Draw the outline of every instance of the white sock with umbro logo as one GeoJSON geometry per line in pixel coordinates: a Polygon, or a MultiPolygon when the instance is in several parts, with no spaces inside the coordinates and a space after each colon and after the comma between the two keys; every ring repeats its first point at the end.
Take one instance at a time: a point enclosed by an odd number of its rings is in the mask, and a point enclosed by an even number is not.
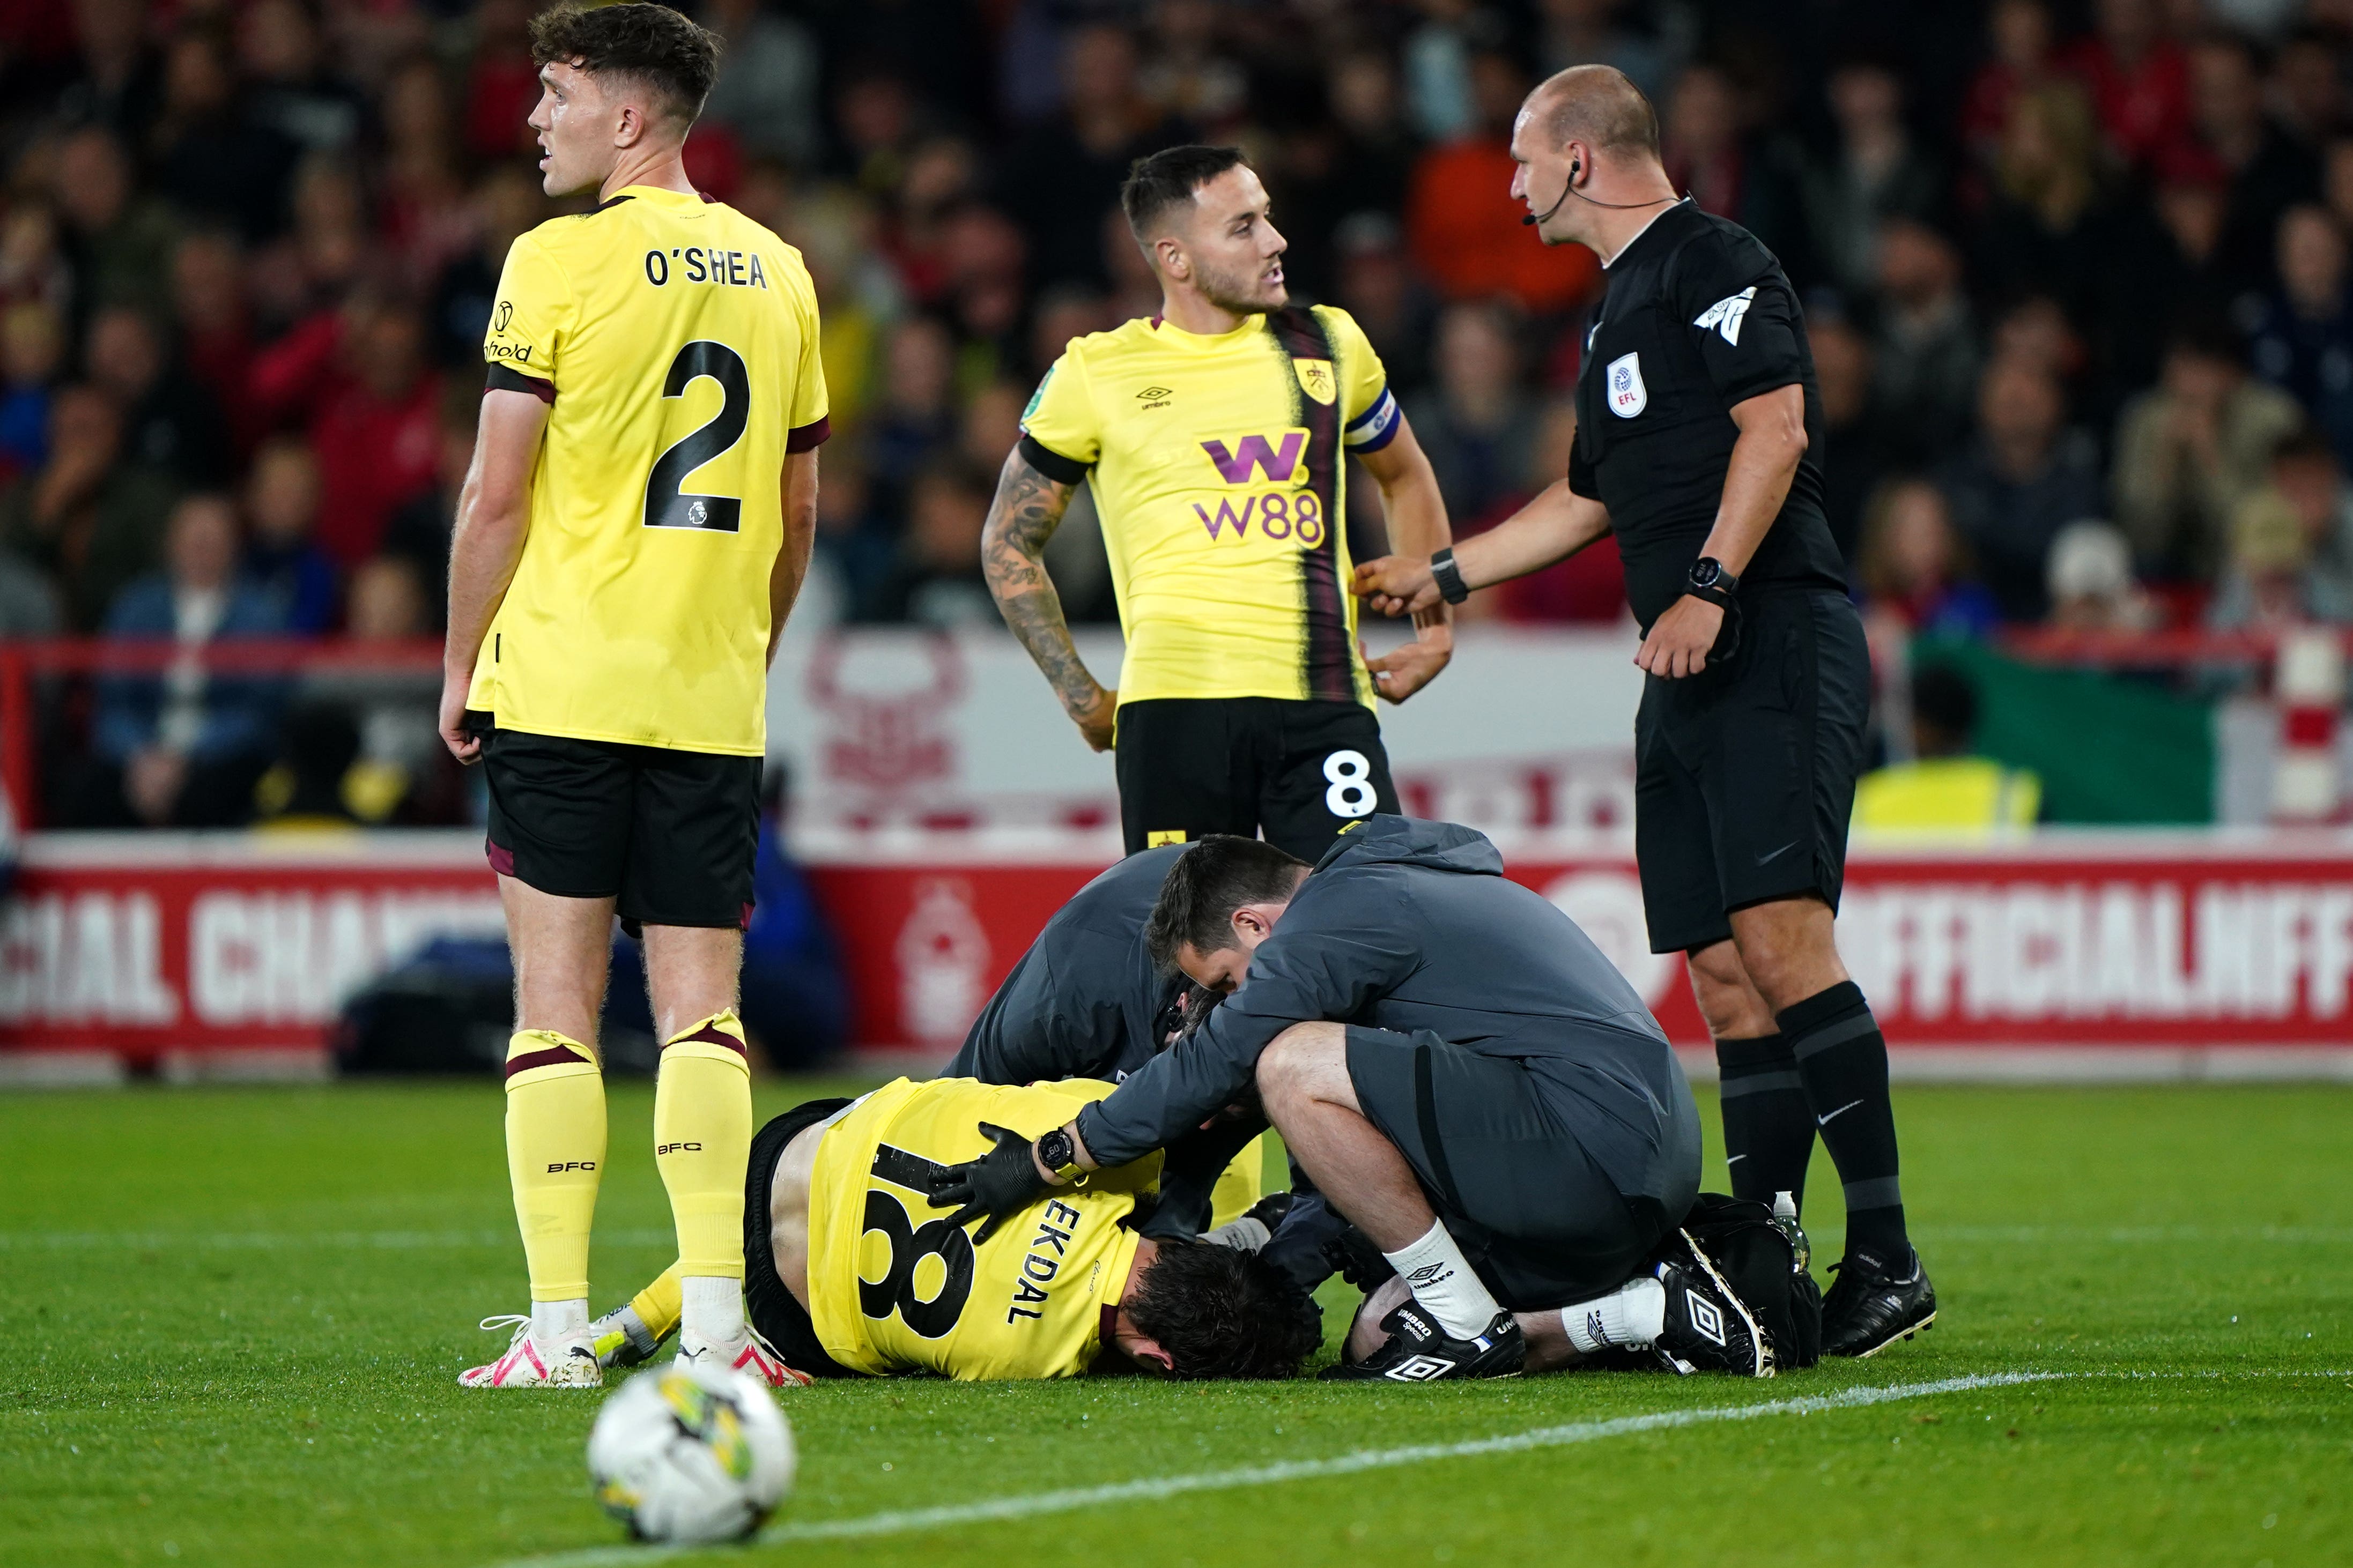
{"type": "Polygon", "coordinates": [[[1441,1221],[1437,1221],[1427,1234],[1398,1251],[1383,1254],[1408,1285],[1414,1298],[1453,1339],[1472,1339],[1484,1331],[1503,1310],[1472,1269],[1441,1221]]]}
{"type": "Polygon", "coordinates": [[[1560,1309],[1563,1325],[1574,1347],[1584,1355],[1612,1348],[1642,1348],[1651,1345],[1664,1329],[1665,1291],[1660,1279],[1645,1276],[1630,1281],[1610,1295],[1560,1309]]]}

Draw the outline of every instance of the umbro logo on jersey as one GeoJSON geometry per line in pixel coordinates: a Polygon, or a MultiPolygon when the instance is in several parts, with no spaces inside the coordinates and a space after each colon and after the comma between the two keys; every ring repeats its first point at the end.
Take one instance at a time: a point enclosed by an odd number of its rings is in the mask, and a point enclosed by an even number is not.
{"type": "Polygon", "coordinates": [[[1743,320],[1756,296],[1756,287],[1752,287],[1721,300],[1711,306],[1693,321],[1693,325],[1703,331],[1715,328],[1727,344],[1737,346],[1743,320]]]}
{"type": "Polygon", "coordinates": [[[1151,402],[1167,399],[1172,395],[1172,390],[1159,385],[1152,385],[1139,391],[1135,395],[1139,401],[1151,402]]]}
{"type": "Polygon", "coordinates": [[[1690,1322],[1694,1331],[1720,1347],[1726,1346],[1726,1336],[1722,1314],[1713,1304],[1687,1289],[1685,1304],[1690,1322]]]}

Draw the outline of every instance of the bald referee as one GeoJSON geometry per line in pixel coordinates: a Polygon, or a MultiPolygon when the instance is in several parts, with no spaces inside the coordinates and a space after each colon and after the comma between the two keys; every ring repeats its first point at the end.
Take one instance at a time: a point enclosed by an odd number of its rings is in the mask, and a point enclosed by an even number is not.
{"type": "Polygon", "coordinates": [[[1820,407],[1802,315],[1780,265],[1752,235],[1676,195],[1662,166],[1654,109],[1619,70],[1588,65],[1560,72],[1532,93],[1514,125],[1513,191],[1545,244],[1583,243],[1599,254],[1609,281],[1577,386],[1578,430],[1568,475],[1494,530],[1426,559],[1389,558],[1359,567],[1356,590],[1386,614],[1418,610],[1553,563],[1614,531],[1643,640],[1635,660],[1648,677],[1637,718],[1637,850],[1652,950],[1687,952],[1698,1003],[1717,1045],[1725,1138],[1736,1194],[1768,1201],[1778,1190],[1799,1194],[1817,1130],[1840,1171],[1848,1215],[1846,1254],[1825,1305],[1824,1352],[1867,1357],[1934,1319],[1935,1294],[1905,1233],[1884,1040],[1836,951],[1833,927],[1870,689],[1865,644],[1821,507],[1820,407]]]}

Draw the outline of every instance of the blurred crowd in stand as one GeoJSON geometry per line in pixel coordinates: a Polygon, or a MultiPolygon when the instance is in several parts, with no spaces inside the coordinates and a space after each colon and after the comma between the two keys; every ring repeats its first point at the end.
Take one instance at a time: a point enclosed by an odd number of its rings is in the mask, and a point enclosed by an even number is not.
{"type": "MultiPolygon", "coordinates": [[[[1487,526],[1565,471],[1582,329],[1603,277],[1589,252],[1537,247],[1506,195],[1512,114],[1545,72],[1591,60],[1621,68],[1658,103],[1672,179],[1775,249],[1805,297],[1825,407],[1831,518],[1874,630],[1980,634],[2009,624],[2127,628],[2353,621],[2353,120],[2347,97],[2353,0],[1995,0],[1990,5],[1804,0],[706,0],[691,9],[728,40],[724,70],[688,153],[695,180],[800,247],[818,284],[833,414],[808,617],[953,626],[993,622],[976,540],[1028,394],[1069,338],[1155,310],[1157,290],[1116,214],[1115,190],[1134,157],[1187,140],[1242,144],[1272,189],[1294,294],[1349,308],[1379,350],[1463,533],[1487,526]]],[[[542,195],[525,118],[537,96],[519,0],[0,0],[0,637],[427,638],[436,633],[452,498],[470,456],[483,330],[506,247],[522,230],[582,204],[542,195]]],[[[78,824],[459,820],[468,811],[415,682],[211,673],[191,661],[41,687],[46,818],[78,824]]],[[[1609,546],[1473,602],[1472,616],[1612,625],[1625,615],[1609,546]]],[[[1049,554],[1074,621],[1112,617],[1109,574],[1094,517],[1081,503],[1049,554]]],[[[1349,522],[1360,555],[1381,549],[1371,486],[1356,486],[1349,522]]]]}

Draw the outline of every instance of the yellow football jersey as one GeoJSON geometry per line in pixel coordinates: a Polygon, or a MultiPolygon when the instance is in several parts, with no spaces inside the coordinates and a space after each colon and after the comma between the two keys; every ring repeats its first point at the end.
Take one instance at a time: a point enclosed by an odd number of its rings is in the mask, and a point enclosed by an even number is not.
{"type": "Polygon", "coordinates": [[[533,391],[553,405],[531,479],[530,525],[520,563],[476,667],[469,704],[516,731],[740,755],[763,754],[770,574],[781,543],[785,457],[825,439],[828,414],[814,289],[797,251],[728,206],[670,190],[632,185],[590,213],[552,220],[514,241],[505,264],[484,347],[492,386],[533,391]]]}
{"type": "Polygon", "coordinates": [[[1114,1085],[1086,1079],[1008,1088],[954,1079],[916,1083],[902,1079],[870,1095],[827,1131],[817,1154],[809,1205],[808,1278],[812,1321],[828,1353],[846,1368],[874,1374],[926,1370],[961,1380],[1054,1378],[1083,1374],[1103,1348],[1103,1309],[1115,1306],[1128,1280],[1139,1236],[1124,1225],[1140,1193],[1156,1185],[1160,1155],[1093,1174],[1083,1187],[1051,1192],[976,1246],[970,1239],[980,1225],[950,1227],[947,1209],[932,1208],[924,1181],[930,1171],[982,1156],[994,1146],[977,1129],[983,1121],[1034,1137],[1072,1120],[1081,1107],[1109,1095],[1114,1085]]]}
{"type": "Polygon", "coordinates": [[[1072,341],[1039,386],[1024,416],[1024,454],[1048,476],[1070,484],[1086,476],[1102,521],[1126,647],[1118,700],[1255,698],[1375,700],[1356,640],[1356,608],[1345,536],[1344,449],[1369,453],[1392,440],[1401,420],[1373,346],[1345,310],[1318,307],[1250,318],[1229,333],[1202,337],[1154,317],[1072,341]]]}

